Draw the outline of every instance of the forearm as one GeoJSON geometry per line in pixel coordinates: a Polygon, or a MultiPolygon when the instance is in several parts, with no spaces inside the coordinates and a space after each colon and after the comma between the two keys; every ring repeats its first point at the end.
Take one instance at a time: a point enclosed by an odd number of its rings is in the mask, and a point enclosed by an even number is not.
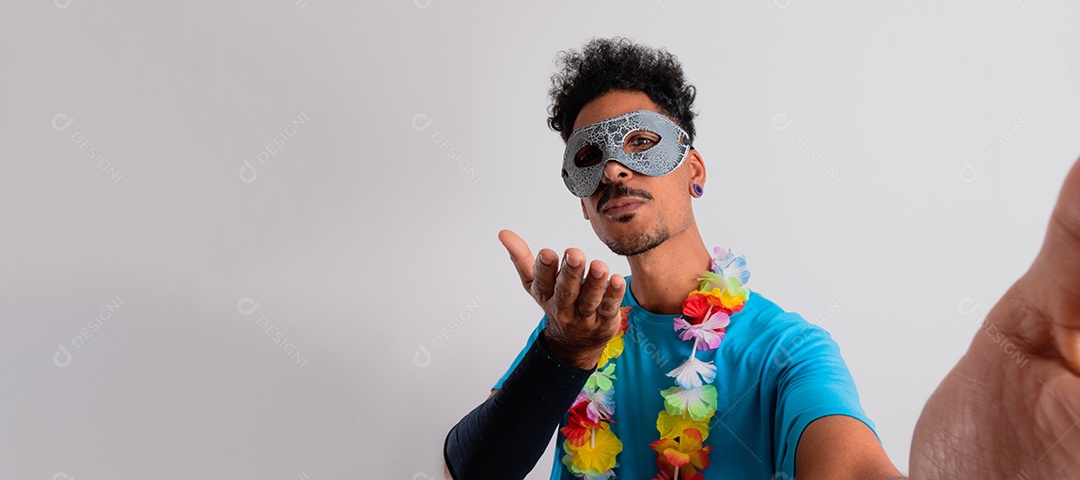
{"type": "Polygon", "coordinates": [[[539,335],[533,345],[499,390],[458,422],[448,433],[444,446],[444,458],[449,473],[457,480],[523,478],[533,468],[545,449],[554,431],[582,389],[591,371],[564,364],[548,352],[543,335],[539,335]]]}

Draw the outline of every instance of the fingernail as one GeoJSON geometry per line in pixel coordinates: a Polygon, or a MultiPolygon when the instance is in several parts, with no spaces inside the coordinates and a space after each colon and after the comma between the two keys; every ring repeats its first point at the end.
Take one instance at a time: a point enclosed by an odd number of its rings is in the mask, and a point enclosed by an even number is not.
{"type": "Polygon", "coordinates": [[[597,269],[592,271],[591,274],[594,278],[601,278],[605,276],[607,274],[601,270],[597,269]]]}
{"type": "Polygon", "coordinates": [[[565,256],[565,262],[571,267],[575,268],[579,267],[581,263],[580,262],[579,260],[567,254],[565,256]]]}
{"type": "Polygon", "coordinates": [[[538,254],[538,261],[544,265],[551,265],[551,264],[550,260],[546,259],[542,254],[538,254]]]}

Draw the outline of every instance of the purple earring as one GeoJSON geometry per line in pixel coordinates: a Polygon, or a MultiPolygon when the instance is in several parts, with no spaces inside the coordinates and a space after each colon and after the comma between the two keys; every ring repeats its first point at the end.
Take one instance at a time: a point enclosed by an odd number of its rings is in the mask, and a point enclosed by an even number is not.
{"type": "Polygon", "coordinates": [[[695,195],[699,197],[703,195],[703,187],[699,184],[695,183],[694,185],[693,183],[693,191],[695,195]]]}

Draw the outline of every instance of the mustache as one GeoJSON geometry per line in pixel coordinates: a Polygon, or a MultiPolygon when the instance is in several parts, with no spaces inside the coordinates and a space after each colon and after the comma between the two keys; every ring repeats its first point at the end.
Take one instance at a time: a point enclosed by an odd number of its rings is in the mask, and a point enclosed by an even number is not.
{"type": "Polygon", "coordinates": [[[602,211],[609,201],[626,197],[635,197],[647,200],[652,200],[653,198],[649,193],[643,190],[629,188],[621,183],[613,183],[603,191],[597,205],[597,211],[602,211]]]}

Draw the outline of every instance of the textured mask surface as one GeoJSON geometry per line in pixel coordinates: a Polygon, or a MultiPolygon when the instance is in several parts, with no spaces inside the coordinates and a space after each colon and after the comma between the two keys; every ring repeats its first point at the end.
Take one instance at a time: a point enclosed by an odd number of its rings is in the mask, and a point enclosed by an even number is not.
{"type": "Polygon", "coordinates": [[[594,192],[602,179],[604,167],[610,161],[617,161],[635,172],[650,176],[662,176],[676,169],[685,159],[690,148],[689,137],[681,127],[662,114],[647,110],[639,110],[603,120],[581,128],[569,137],[565,151],[562,174],[565,185],[577,197],[587,197],[594,192]],[[628,153],[624,150],[624,141],[629,134],[637,131],[649,131],[661,137],[658,143],[643,151],[628,153]],[[603,153],[603,159],[597,164],[581,168],[576,165],[575,157],[581,148],[594,145],[603,153]]]}

